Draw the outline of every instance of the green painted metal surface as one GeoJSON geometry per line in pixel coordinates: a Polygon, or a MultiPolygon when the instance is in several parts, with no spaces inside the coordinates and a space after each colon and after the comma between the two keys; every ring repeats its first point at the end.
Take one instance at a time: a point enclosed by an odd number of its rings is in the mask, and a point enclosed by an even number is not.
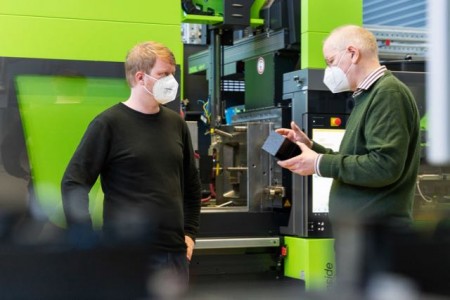
{"type": "MultiPolygon", "coordinates": [[[[32,178],[38,202],[51,221],[60,226],[65,226],[65,220],[63,214],[60,187],[62,176],[69,161],[90,121],[100,112],[111,106],[128,98],[130,92],[125,79],[72,77],[56,76],[29,76],[23,75],[16,78],[17,97],[26,139],[27,149],[31,165],[32,178]]],[[[90,192],[90,207],[94,224],[97,228],[101,223],[103,194],[98,182],[90,192]]]]}
{"type": "Polygon", "coordinates": [[[304,68],[315,69],[325,69],[326,65],[323,54],[322,49],[323,42],[329,33],[315,32],[308,32],[301,34],[301,46],[302,50],[301,59],[301,65],[303,70],[303,66],[308,66],[304,68]]]}
{"type": "Polygon", "coordinates": [[[347,24],[362,25],[362,0],[342,0],[338,1],[322,0],[301,0],[301,22],[300,26],[301,38],[301,68],[325,68],[325,64],[322,53],[322,47],[324,38],[336,27],[347,24]]]}
{"type": "Polygon", "coordinates": [[[334,239],[313,239],[285,236],[284,240],[287,247],[287,255],[284,266],[285,270],[284,276],[304,280],[305,284],[306,290],[324,291],[331,287],[335,279],[336,269],[335,270],[334,247],[334,239]]]}
{"type": "Polygon", "coordinates": [[[11,15],[33,17],[38,17],[64,19],[97,20],[134,23],[171,24],[176,24],[180,22],[179,16],[181,9],[180,0],[146,1],[132,2],[117,0],[68,0],[64,1],[52,0],[28,1],[18,0],[2,0],[0,7],[0,15],[11,15]]]}
{"type": "MultiPolygon", "coordinates": [[[[182,23],[206,24],[211,25],[216,24],[220,24],[223,20],[223,10],[224,12],[223,2],[224,0],[195,0],[193,1],[199,9],[205,12],[209,11],[213,11],[215,13],[212,15],[203,15],[183,14],[182,19],[182,23]]],[[[250,10],[250,22],[251,26],[259,26],[264,24],[264,20],[260,18],[260,12],[262,8],[265,3],[265,0],[254,0],[253,4],[250,10]]]]}
{"type": "MultiPolygon", "coordinates": [[[[227,0],[194,0],[193,3],[201,10],[205,12],[209,11],[213,11],[215,16],[223,16],[224,7],[223,2],[227,0]]],[[[250,10],[250,17],[255,19],[259,19],[260,12],[266,1],[267,0],[253,0],[253,3],[250,10]]]]}
{"type": "Polygon", "coordinates": [[[181,6],[179,1],[173,0],[140,2],[140,6],[122,1],[110,1],[102,0],[90,1],[86,0],[59,2],[55,0],[31,1],[25,1],[3,0],[0,6],[0,26],[4,33],[0,47],[0,56],[13,57],[65,59],[103,61],[123,61],[128,50],[137,43],[148,40],[155,40],[166,44],[174,53],[178,63],[183,66],[183,47],[181,39],[181,6]]]}
{"type": "Polygon", "coordinates": [[[209,11],[213,11],[215,16],[222,15],[223,15],[223,0],[215,0],[209,1],[211,0],[193,0],[193,3],[201,10],[205,12],[209,11]]]}
{"type": "MultiPolygon", "coordinates": [[[[224,21],[222,16],[211,16],[197,15],[189,14],[183,16],[182,21],[183,23],[204,24],[211,25],[218,24],[224,21]]],[[[250,21],[251,26],[259,26],[264,24],[264,20],[263,19],[259,19],[251,18],[250,21]]]]}
{"type": "Polygon", "coordinates": [[[250,11],[251,18],[259,18],[261,9],[262,9],[266,1],[267,0],[254,0],[254,3],[251,8],[251,13],[250,11]]]}
{"type": "Polygon", "coordinates": [[[145,24],[108,22],[93,20],[89,21],[69,19],[43,18],[38,18],[15,16],[0,16],[0,26],[5,32],[0,48],[0,56],[11,57],[39,58],[63,59],[124,62],[127,51],[138,42],[149,40],[155,40],[163,43],[170,47],[174,53],[178,62],[182,65],[182,46],[180,34],[180,25],[145,24]]]}
{"type": "MultiPolygon", "coordinates": [[[[173,51],[179,65],[183,66],[183,46],[181,38],[181,6],[179,0],[151,1],[132,3],[124,1],[88,0],[71,0],[63,2],[54,0],[27,1],[3,0],[0,6],[0,26],[4,33],[0,47],[0,56],[7,57],[123,62],[128,50],[137,43],[149,40],[155,40],[165,44],[173,51]]],[[[16,80],[16,85],[20,111],[25,133],[28,153],[32,169],[33,181],[37,198],[52,221],[58,225],[64,225],[60,192],[60,183],[63,172],[89,122],[96,114],[115,103],[126,99],[129,95],[129,89],[124,80],[93,78],[65,78],[20,76],[16,80]],[[59,91],[55,90],[55,86],[60,86],[59,91]]],[[[94,225],[100,226],[103,194],[97,182],[90,194],[94,225]]]]}

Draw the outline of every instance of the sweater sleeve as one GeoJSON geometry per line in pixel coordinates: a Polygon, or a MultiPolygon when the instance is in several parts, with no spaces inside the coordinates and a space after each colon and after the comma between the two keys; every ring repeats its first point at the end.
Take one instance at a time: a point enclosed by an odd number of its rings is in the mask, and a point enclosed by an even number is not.
{"type": "Polygon", "coordinates": [[[382,187],[393,183],[398,180],[404,170],[408,152],[407,146],[410,142],[415,113],[407,93],[397,88],[391,88],[378,92],[368,108],[364,118],[359,121],[365,145],[348,145],[348,150],[340,154],[324,154],[319,165],[322,176],[331,177],[348,184],[369,187],[382,187]],[[353,153],[349,150],[353,148],[361,147],[353,153]]]}
{"type": "Polygon", "coordinates": [[[184,195],[184,226],[185,234],[192,238],[194,241],[198,232],[201,206],[201,184],[198,171],[195,162],[195,158],[189,131],[185,126],[184,145],[184,195]]]}
{"type": "Polygon", "coordinates": [[[319,144],[314,141],[313,143],[312,150],[320,154],[330,154],[335,152],[332,149],[324,147],[323,145],[319,144]]]}
{"type": "Polygon", "coordinates": [[[99,175],[107,154],[109,142],[109,136],[107,126],[102,122],[95,118],[90,124],[69,163],[62,178],[61,187],[63,206],[65,216],[68,225],[82,224],[92,228],[92,223],[89,211],[89,193],[92,187],[95,183],[99,175]]]}

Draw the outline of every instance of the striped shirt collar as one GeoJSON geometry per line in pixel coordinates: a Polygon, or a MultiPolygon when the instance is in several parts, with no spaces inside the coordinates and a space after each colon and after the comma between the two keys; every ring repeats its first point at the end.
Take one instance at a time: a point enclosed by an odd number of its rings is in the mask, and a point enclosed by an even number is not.
{"type": "Polygon", "coordinates": [[[364,90],[368,90],[380,77],[382,77],[387,69],[385,66],[380,66],[380,67],[376,69],[367,76],[359,85],[355,91],[352,96],[355,97],[361,94],[364,90]]]}

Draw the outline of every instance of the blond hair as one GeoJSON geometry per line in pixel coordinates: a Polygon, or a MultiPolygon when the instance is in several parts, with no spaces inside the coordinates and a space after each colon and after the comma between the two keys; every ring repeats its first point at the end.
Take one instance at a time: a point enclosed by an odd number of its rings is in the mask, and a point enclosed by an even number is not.
{"type": "Polygon", "coordinates": [[[137,72],[141,71],[146,73],[150,73],[155,64],[155,63],[158,58],[175,66],[176,64],[175,58],[172,52],[169,48],[162,44],[157,42],[149,41],[138,44],[131,49],[128,53],[126,57],[125,66],[125,72],[127,81],[129,86],[132,87],[136,84],[134,76],[137,72]]]}
{"type": "Polygon", "coordinates": [[[359,26],[353,25],[346,25],[337,28],[332,31],[329,36],[325,39],[324,43],[331,45],[337,50],[342,50],[346,49],[350,45],[351,45],[357,48],[362,52],[372,57],[378,57],[378,45],[375,36],[371,32],[364,28],[359,26]]]}

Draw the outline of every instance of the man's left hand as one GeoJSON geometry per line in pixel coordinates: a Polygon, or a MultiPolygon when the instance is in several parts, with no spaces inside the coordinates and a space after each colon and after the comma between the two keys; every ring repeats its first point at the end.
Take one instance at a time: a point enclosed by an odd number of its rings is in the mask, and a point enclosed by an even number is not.
{"type": "Polygon", "coordinates": [[[314,174],[314,166],[316,158],[319,154],[312,150],[307,146],[303,143],[297,142],[297,145],[301,148],[302,152],[301,154],[292,158],[282,161],[278,161],[278,165],[284,168],[288,169],[292,172],[300,175],[305,176],[314,174]]]}
{"type": "Polygon", "coordinates": [[[187,251],[186,256],[187,254],[187,259],[190,261],[192,257],[195,244],[192,238],[186,235],[185,236],[185,242],[187,247],[187,251]]]}

